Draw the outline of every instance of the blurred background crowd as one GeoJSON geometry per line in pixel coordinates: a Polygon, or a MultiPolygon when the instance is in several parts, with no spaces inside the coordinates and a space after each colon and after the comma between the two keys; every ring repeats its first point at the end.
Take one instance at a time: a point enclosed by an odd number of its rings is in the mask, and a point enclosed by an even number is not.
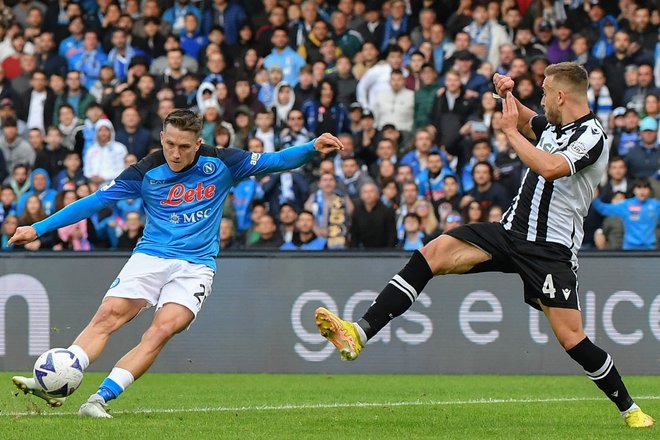
{"type": "MultiPolygon", "coordinates": [[[[658,141],[660,114],[660,6],[657,0],[504,0],[500,1],[460,0],[169,0],[4,1],[0,3],[0,250],[11,251],[6,242],[18,226],[29,225],[88,195],[151,152],[161,149],[159,135],[164,117],[174,108],[191,108],[203,115],[203,142],[217,148],[235,147],[253,152],[273,152],[309,141],[326,130],[338,136],[346,148],[335,156],[316,160],[299,169],[239,182],[228,199],[220,232],[220,249],[256,249],[311,250],[365,248],[413,250],[447,230],[466,223],[500,220],[516,193],[525,168],[500,130],[501,102],[492,95],[492,74],[509,74],[516,82],[514,94],[522,103],[540,113],[544,68],[553,62],[576,61],[589,72],[588,103],[608,133],[611,161],[585,223],[584,249],[656,249],[660,186],[660,151],[658,141]]],[[[56,250],[132,249],[141,236],[145,218],[141,199],[123,201],[91,218],[53,232],[24,247],[29,251],[56,250]]]]}

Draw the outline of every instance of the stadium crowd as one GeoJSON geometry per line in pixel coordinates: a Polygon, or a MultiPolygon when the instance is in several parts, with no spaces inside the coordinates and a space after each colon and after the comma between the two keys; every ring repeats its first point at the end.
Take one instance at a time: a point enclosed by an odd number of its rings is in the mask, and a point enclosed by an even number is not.
{"type": "MultiPolygon", "coordinates": [[[[660,109],[660,5],[658,1],[538,0],[473,1],[469,0],[202,0],[92,0],[12,1],[0,1],[0,193],[0,249],[8,252],[7,241],[19,225],[30,225],[108,183],[125,168],[160,148],[159,135],[164,117],[174,108],[193,108],[203,116],[203,141],[218,148],[236,147],[256,153],[271,152],[306,142],[325,131],[338,135],[346,148],[334,157],[320,158],[299,169],[238,182],[227,202],[220,230],[220,249],[300,249],[395,248],[413,250],[447,230],[468,222],[499,221],[516,193],[524,168],[500,129],[501,103],[492,93],[491,76],[496,72],[515,78],[515,94],[523,104],[539,112],[544,68],[553,62],[576,61],[589,71],[589,104],[608,133],[611,162],[585,224],[585,249],[657,249],[656,234],[660,205],[660,156],[659,133],[660,109]]],[[[139,240],[145,220],[141,199],[120,201],[115,207],[25,245],[26,250],[131,249],[139,240]]]]}

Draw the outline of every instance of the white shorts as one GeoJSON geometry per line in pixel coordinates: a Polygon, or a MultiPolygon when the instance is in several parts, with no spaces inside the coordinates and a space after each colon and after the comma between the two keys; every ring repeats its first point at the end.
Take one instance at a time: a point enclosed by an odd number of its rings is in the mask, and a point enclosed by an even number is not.
{"type": "Polygon", "coordinates": [[[175,303],[190,309],[196,318],[205,300],[211,294],[214,270],[207,266],[202,264],[191,263],[183,260],[162,258],[140,253],[134,253],[124,266],[106,293],[105,297],[115,297],[131,299],[143,299],[147,301],[150,307],[155,306],[159,309],[166,303],[175,303]]]}

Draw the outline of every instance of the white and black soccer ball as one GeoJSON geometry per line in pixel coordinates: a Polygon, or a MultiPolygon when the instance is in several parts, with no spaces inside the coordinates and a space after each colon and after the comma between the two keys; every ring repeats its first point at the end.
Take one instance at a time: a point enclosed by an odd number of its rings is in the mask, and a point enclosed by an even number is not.
{"type": "Polygon", "coordinates": [[[36,360],[33,371],[34,377],[37,382],[44,391],[49,395],[55,397],[65,397],[71,395],[81,384],[83,377],[83,371],[78,359],[75,354],[68,350],[63,348],[54,348],[45,352],[36,360]]]}

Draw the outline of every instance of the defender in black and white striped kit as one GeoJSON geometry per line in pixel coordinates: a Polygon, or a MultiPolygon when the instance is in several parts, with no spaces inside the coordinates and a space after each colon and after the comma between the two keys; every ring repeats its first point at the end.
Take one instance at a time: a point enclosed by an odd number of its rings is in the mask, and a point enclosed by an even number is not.
{"type": "Polygon", "coordinates": [[[577,253],[583,238],[583,222],[597,186],[605,171],[608,155],[603,128],[589,108],[586,94],[588,85],[587,72],[577,63],[559,63],[548,67],[545,72],[542,104],[546,115],[537,115],[512,96],[514,81],[510,78],[496,73],[493,80],[497,94],[506,97],[503,102],[502,128],[511,146],[528,168],[518,193],[501,222],[470,224],[458,227],[435,239],[414,254],[406,265],[385,287],[360,320],[354,323],[343,320],[325,308],[317,309],[315,319],[321,333],[338,348],[343,359],[354,360],[368,341],[393,319],[405,312],[435,275],[458,274],[493,271],[518,273],[523,281],[525,301],[531,306],[544,312],[558,340],[571,358],[581,365],[590,379],[616,404],[628,426],[638,428],[654,426],[655,421],[636,405],[625,387],[610,355],[594,344],[585,334],[579,309],[577,270],[577,253]],[[535,147],[528,139],[538,140],[535,147]]]}

